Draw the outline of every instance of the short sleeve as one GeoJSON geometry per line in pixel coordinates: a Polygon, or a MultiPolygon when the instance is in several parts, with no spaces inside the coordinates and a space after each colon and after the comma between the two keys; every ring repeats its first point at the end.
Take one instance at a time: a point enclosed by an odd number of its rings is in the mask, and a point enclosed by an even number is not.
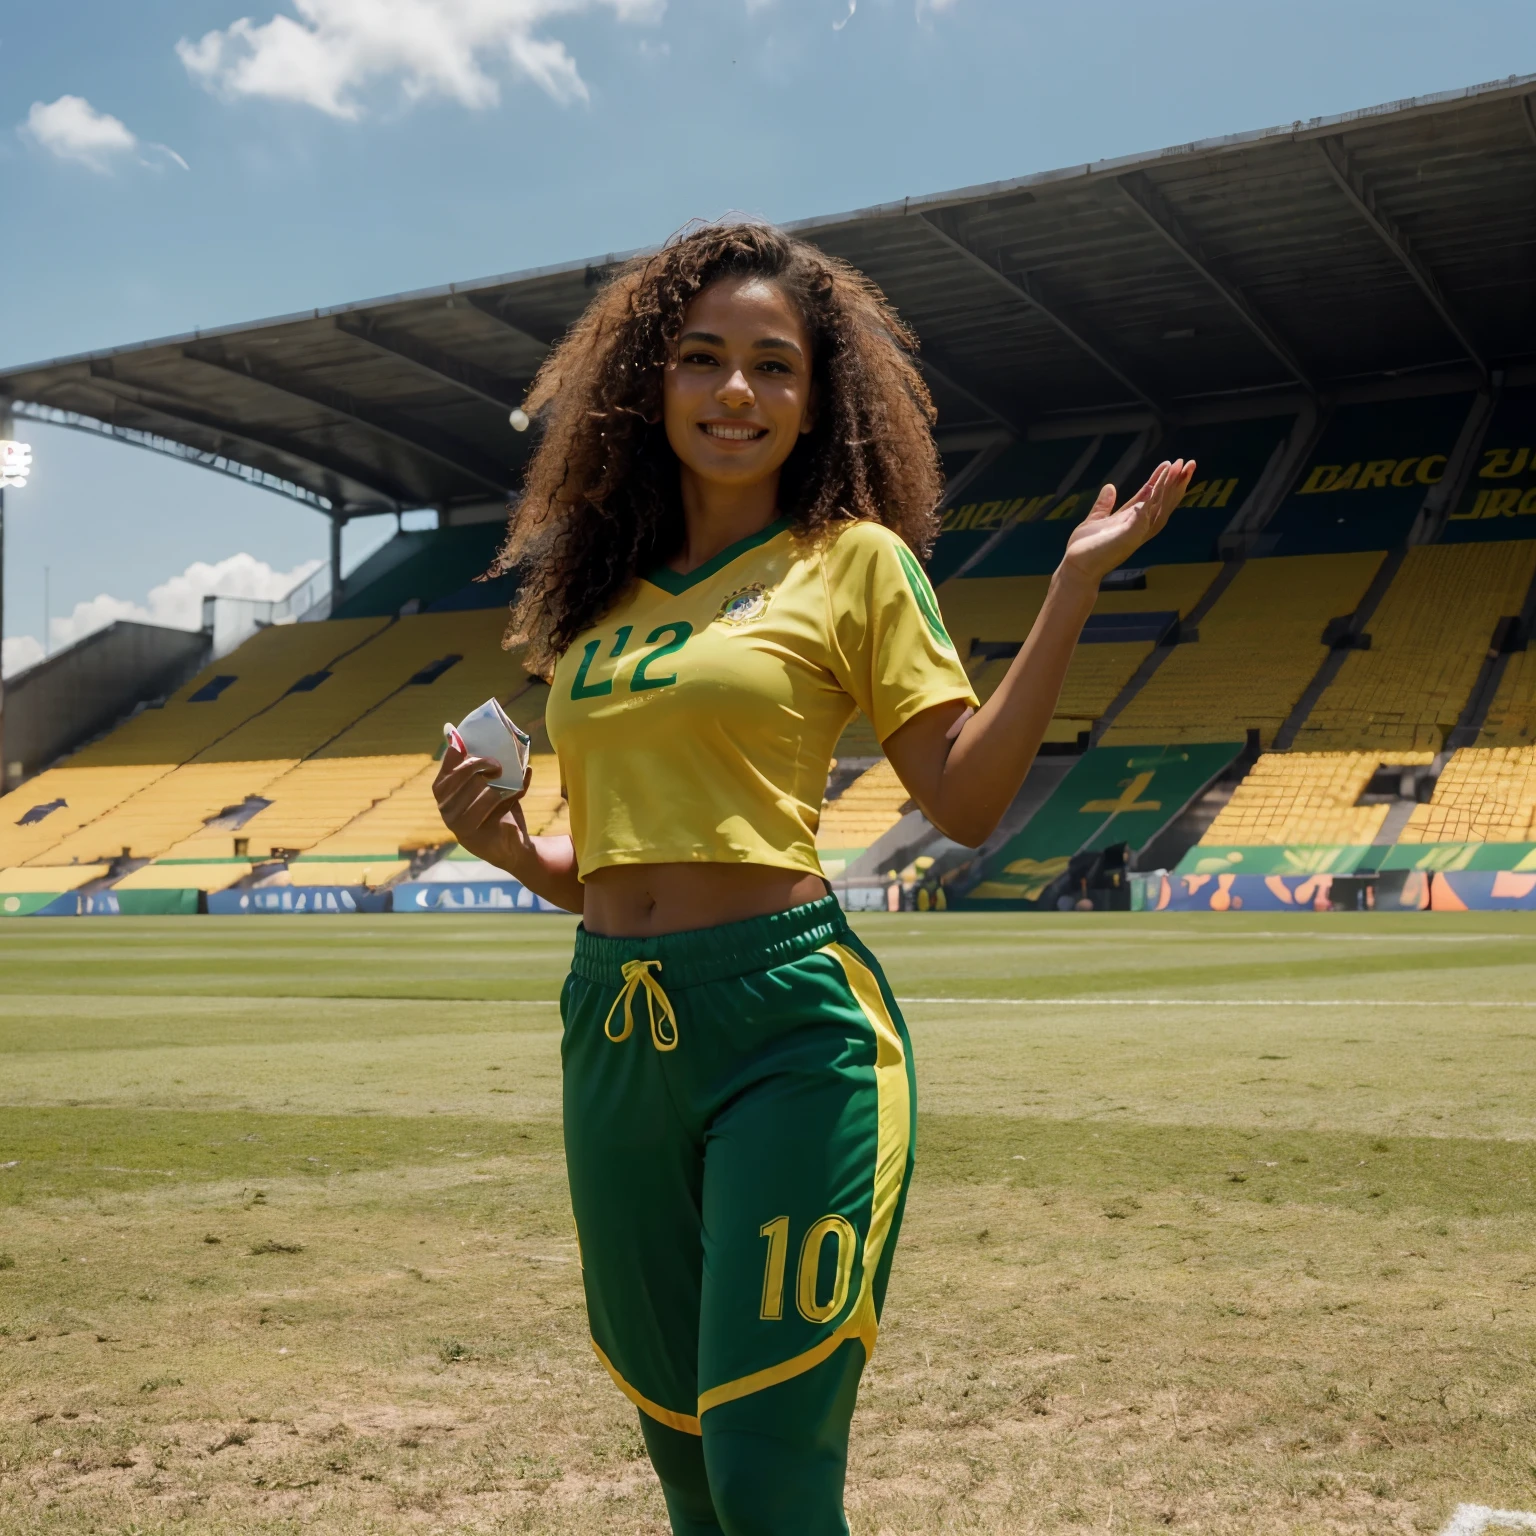
{"type": "Polygon", "coordinates": [[[959,700],[975,705],[977,701],[958,654],[945,629],[935,594],[918,560],[897,534],[871,521],[846,525],[822,558],[830,617],[832,668],[839,683],[865,713],[882,743],[907,720],[935,705],[959,700]]]}

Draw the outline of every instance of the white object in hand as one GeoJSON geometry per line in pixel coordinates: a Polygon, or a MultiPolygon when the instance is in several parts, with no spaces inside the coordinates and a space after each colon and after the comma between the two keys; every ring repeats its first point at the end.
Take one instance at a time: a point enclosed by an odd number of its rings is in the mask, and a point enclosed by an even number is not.
{"type": "Polygon", "coordinates": [[[515,724],[497,700],[492,697],[457,725],[457,732],[467,752],[472,756],[495,758],[502,766],[501,777],[488,781],[494,787],[521,792],[526,774],[531,738],[515,724]]]}

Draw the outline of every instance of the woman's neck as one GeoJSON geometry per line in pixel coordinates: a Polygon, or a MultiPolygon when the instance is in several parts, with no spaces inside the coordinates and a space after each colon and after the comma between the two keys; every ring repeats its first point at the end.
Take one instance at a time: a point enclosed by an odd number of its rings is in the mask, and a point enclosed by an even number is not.
{"type": "Polygon", "coordinates": [[[684,518],[684,544],[669,565],[677,574],[688,574],[734,544],[763,530],[778,517],[778,475],[754,484],[738,486],[704,482],[684,466],[681,483],[684,518]]]}

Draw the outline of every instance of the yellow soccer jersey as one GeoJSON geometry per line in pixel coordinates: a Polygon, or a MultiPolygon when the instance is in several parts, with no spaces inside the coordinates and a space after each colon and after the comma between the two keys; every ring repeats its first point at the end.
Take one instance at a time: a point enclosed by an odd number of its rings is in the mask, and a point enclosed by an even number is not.
{"type": "Polygon", "coordinates": [[[750,863],[821,873],[815,839],[833,748],[857,708],[865,712],[882,742],[907,720],[934,704],[976,700],[922,568],[898,535],[872,522],[849,522],[805,540],[782,519],[684,576],[662,568],[637,579],[599,624],[579,635],[556,666],[545,718],[569,798],[571,826],[580,876],[609,865],[675,862],[750,863]]]}

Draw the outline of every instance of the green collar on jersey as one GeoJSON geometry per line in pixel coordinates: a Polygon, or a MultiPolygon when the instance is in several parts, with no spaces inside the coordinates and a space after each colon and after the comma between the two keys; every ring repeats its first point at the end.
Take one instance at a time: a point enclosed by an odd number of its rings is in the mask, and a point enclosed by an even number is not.
{"type": "Polygon", "coordinates": [[[712,576],[745,553],[766,543],[790,526],[789,518],[781,516],[759,531],[732,544],[704,564],[686,573],[680,574],[664,566],[645,574],[643,579],[673,595],[679,595],[712,576]]]}

